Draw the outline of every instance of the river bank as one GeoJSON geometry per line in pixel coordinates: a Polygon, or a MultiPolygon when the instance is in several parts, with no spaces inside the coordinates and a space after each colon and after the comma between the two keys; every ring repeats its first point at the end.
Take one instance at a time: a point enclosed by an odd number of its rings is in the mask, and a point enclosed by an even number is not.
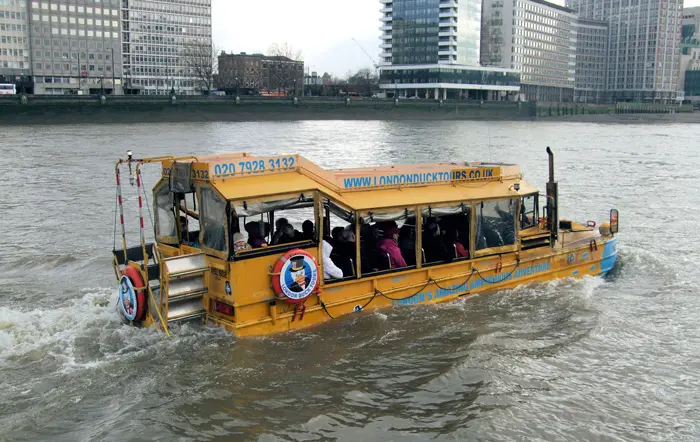
{"type": "Polygon", "coordinates": [[[410,100],[345,99],[332,97],[301,97],[297,99],[281,98],[243,97],[239,99],[229,96],[177,96],[2,96],[0,100],[0,125],[67,124],[86,123],[133,123],[241,121],[360,120],[459,120],[526,121],[533,120],[613,123],[636,122],[652,123],[675,122],[698,122],[700,118],[682,108],[662,105],[635,106],[626,104],[614,105],[550,104],[528,102],[481,102],[468,100],[460,101],[410,100]]]}

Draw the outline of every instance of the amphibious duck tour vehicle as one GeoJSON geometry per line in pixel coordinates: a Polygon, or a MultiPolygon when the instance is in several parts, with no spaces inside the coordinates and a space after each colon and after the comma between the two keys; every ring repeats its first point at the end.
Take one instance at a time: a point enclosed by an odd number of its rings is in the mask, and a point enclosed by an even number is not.
{"type": "Polygon", "coordinates": [[[127,323],[136,326],[154,326],[169,334],[172,324],[187,321],[222,327],[239,336],[264,335],[312,326],[353,312],[390,306],[447,302],[464,296],[558,278],[606,274],[614,265],[617,253],[618,210],[610,210],[610,219],[597,227],[595,222],[580,223],[559,218],[559,201],[551,149],[547,148],[549,159],[549,179],[544,196],[523,179],[519,166],[510,164],[456,162],[326,170],[298,155],[261,157],[243,153],[208,156],[134,158],[132,154],[116,163],[117,201],[121,215],[121,249],[113,251],[115,275],[119,285],[118,311],[127,323]],[[127,242],[119,172],[126,168],[139,196],[140,244],[129,247],[127,242]],[[142,178],[142,165],[159,163],[162,176],[153,189],[154,241],[148,243],[143,205],[148,204],[142,178]]]}

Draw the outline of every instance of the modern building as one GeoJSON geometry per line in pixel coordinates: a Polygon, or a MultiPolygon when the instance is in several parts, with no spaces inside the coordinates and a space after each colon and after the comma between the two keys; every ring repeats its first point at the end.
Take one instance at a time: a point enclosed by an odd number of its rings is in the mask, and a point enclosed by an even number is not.
{"type": "Polygon", "coordinates": [[[284,56],[268,56],[261,54],[248,54],[244,52],[237,54],[229,54],[222,52],[218,57],[218,68],[219,72],[216,84],[217,88],[223,89],[254,90],[258,92],[274,92],[284,95],[297,95],[302,93],[304,86],[304,62],[290,59],[284,56]]]}
{"type": "Polygon", "coordinates": [[[35,94],[86,94],[90,93],[121,94],[121,38],[118,0],[89,1],[47,0],[35,0],[28,5],[29,9],[31,65],[35,94]]]}
{"type": "Polygon", "coordinates": [[[576,24],[577,30],[576,59],[574,101],[585,103],[600,103],[606,101],[608,46],[608,34],[609,30],[607,22],[583,19],[579,19],[576,24]]]}
{"type": "MultiPolygon", "coordinates": [[[[168,94],[172,91],[178,94],[201,94],[202,90],[211,87],[212,78],[204,78],[196,73],[192,66],[193,61],[185,55],[189,50],[202,51],[212,46],[211,0],[121,0],[122,14],[122,50],[124,58],[124,87],[127,94],[168,94]]],[[[215,54],[210,50],[212,62],[215,54]]],[[[198,63],[207,63],[205,58],[198,63]]]]}
{"type": "Polygon", "coordinates": [[[29,31],[26,2],[25,0],[5,0],[0,2],[0,83],[15,83],[19,84],[30,78],[30,48],[29,31]]]}
{"type": "Polygon", "coordinates": [[[687,100],[696,101],[700,100],[700,7],[684,8],[683,13],[681,36],[681,49],[679,79],[678,86],[684,89],[684,98],[687,100]]]}
{"type": "Polygon", "coordinates": [[[682,93],[678,84],[680,65],[682,13],[683,0],[566,0],[566,6],[576,10],[580,18],[607,22],[609,29],[609,44],[606,79],[607,85],[607,100],[614,101],[662,102],[675,101],[682,93]]]}
{"type": "Polygon", "coordinates": [[[439,98],[459,98],[514,99],[519,89],[519,75],[517,71],[509,68],[480,67],[481,0],[381,0],[381,18],[380,89],[396,96],[409,96],[439,98]]]}
{"type": "Polygon", "coordinates": [[[484,0],[482,20],[481,47],[481,64],[485,66],[498,66],[504,68],[512,68],[520,72],[521,91],[527,100],[548,101],[572,101],[574,96],[576,57],[576,11],[542,0],[484,0]]]}

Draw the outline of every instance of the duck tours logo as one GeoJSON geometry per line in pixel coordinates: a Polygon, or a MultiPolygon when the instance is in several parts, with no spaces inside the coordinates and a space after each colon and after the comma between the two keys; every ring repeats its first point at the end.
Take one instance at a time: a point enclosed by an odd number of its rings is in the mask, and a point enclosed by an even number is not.
{"type": "Polygon", "coordinates": [[[313,258],[302,253],[292,256],[285,262],[280,272],[280,285],[284,295],[293,300],[300,300],[306,298],[315,290],[318,280],[318,268],[313,258]]]}
{"type": "Polygon", "coordinates": [[[137,312],[137,304],[136,295],[132,284],[130,280],[127,276],[122,276],[119,285],[119,305],[122,313],[128,321],[132,321],[135,319],[137,312]]]}

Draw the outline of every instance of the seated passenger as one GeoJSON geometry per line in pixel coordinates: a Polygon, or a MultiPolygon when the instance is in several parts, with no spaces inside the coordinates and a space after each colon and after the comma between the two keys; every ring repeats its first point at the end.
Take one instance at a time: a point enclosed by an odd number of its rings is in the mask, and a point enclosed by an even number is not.
{"type": "Polygon", "coordinates": [[[300,236],[299,232],[294,229],[293,225],[288,223],[282,227],[282,233],[277,243],[275,243],[279,245],[292,243],[300,240],[300,236]]]}
{"type": "Polygon", "coordinates": [[[410,225],[404,224],[399,231],[399,235],[398,244],[402,254],[405,258],[406,263],[409,265],[415,265],[415,244],[414,227],[410,225]]]}
{"type": "Polygon", "coordinates": [[[331,244],[324,240],[322,242],[322,250],[323,260],[322,258],[323,267],[324,279],[338,279],[343,278],[343,272],[340,268],[335,265],[331,259],[331,255],[333,248],[331,244]]]}
{"type": "Polygon", "coordinates": [[[426,262],[452,261],[454,254],[449,252],[441,236],[440,228],[436,219],[434,218],[428,218],[425,227],[422,238],[423,249],[425,252],[426,258],[425,256],[426,262]]]}
{"type": "Polygon", "coordinates": [[[360,245],[362,268],[362,272],[367,272],[376,271],[378,268],[374,259],[377,243],[377,229],[373,226],[368,224],[364,224],[361,226],[360,239],[360,245]]]}
{"type": "Polygon", "coordinates": [[[331,258],[336,265],[341,269],[346,276],[353,275],[354,271],[353,264],[356,259],[356,245],[355,236],[353,232],[346,227],[341,234],[339,239],[333,247],[333,251],[331,258]]]}
{"type": "Polygon", "coordinates": [[[334,242],[340,241],[341,239],[341,235],[344,229],[343,227],[339,226],[333,228],[331,232],[331,236],[334,242]]]}
{"type": "Polygon", "coordinates": [[[459,237],[457,229],[453,229],[449,230],[446,239],[446,243],[449,249],[450,248],[455,251],[456,258],[468,257],[469,255],[468,251],[465,248],[459,241],[458,238],[459,237]]]}
{"type": "Polygon", "coordinates": [[[395,222],[392,222],[387,224],[383,231],[383,237],[377,243],[377,248],[380,252],[389,256],[390,265],[392,268],[405,267],[407,266],[405,259],[404,259],[398,246],[399,231],[395,222]]]}
{"type": "Polygon", "coordinates": [[[260,232],[260,223],[256,222],[250,222],[245,225],[245,228],[249,235],[249,239],[248,242],[253,249],[259,248],[268,247],[267,241],[260,232]]]}
{"type": "Polygon", "coordinates": [[[285,218],[280,218],[275,221],[275,227],[276,229],[272,237],[271,242],[272,245],[275,245],[279,243],[279,241],[283,234],[283,230],[284,226],[288,225],[289,223],[287,219],[285,218]]]}
{"type": "Polygon", "coordinates": [[[302,227],[302,233],[301,235],[303,240],[313,240],[315,236],[315,230],[313,222],[309,220],[307,220],[303,222],[302,227]]]}
{"type": "Polygon", "coordinates": [[[252,249],[251,245],[247,243],[248,237],[246,233],[238,232],[233,235],[234,248],[234,252],[240,252],[238,251],[248,250],[252,249]]]}

